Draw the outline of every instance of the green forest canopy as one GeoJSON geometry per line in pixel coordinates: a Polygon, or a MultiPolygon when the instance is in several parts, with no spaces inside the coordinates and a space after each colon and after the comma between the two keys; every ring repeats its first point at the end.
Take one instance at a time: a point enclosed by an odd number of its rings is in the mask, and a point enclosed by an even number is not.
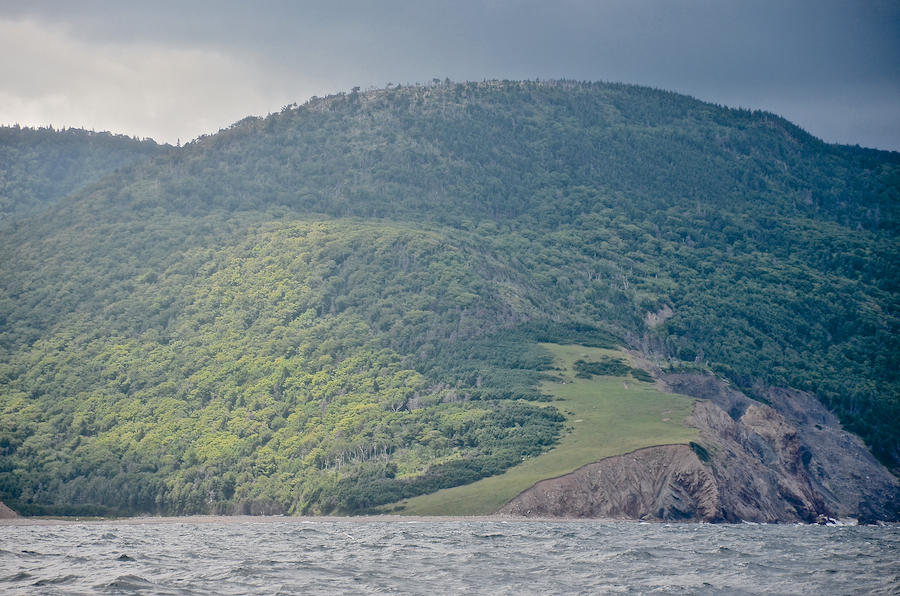
{"type": "Polygon", "coordinates": [[[140,140],[106,132],[97,133],[80,129],[29,128],[17,126],[0,126],[0,226],[36,214],[57,201],[125,165],[160,154],[169,147],[156,144],[152,139],[140,140]]]}
{"type": "Polygon", "coordinates": [[[507,81],[398,88],[315,99],[262,119],[252,118],[149,160],[134,162],[9,230],[0,243],[0,497],[28,511],[307,512],[356,511],[495,474],[558,441],[565,416],[542,403],[537,384],[553,362],[537,341],[636,347],[662,367],[710,369],[748,391],[771,384],[813,391],[895,471],[900,465],[900,332],[898,294],[898,154],[824,144],[774,114],[722,108],[672,93],[628,85],[507,81]],[[647,314],[670,311],[661,323],[647,314]]]}

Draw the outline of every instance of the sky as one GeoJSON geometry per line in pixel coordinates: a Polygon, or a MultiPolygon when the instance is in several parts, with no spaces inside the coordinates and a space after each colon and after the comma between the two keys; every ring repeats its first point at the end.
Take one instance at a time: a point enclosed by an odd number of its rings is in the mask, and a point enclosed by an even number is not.
{"type": "Polygon", "coordinates": [[[432,0],[387,0],[310,2],[301,0],[209,1],[185,0],[0,0],[0,124],[88,128],[176,143],[213,133],[249,115],[265,115],[286,105],[337,92],[449,78],[454,81],[568,79],[633,83],[678,92],[715,104],[764,110],[781,115],[827,142],[900,151],[900,0],[432,0]]]}

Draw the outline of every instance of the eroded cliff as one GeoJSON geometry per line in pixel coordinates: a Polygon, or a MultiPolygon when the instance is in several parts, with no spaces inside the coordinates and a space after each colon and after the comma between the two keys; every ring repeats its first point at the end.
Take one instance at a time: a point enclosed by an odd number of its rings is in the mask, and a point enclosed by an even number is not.
{"type": "Polygon", "coordinates": [[[498,514],[531,517],[567,517],[721,521],[721,505],[715,478],[687,445],[670,445],[642,449],[625,455],[608,458],[581,468],[572,473],[558,478],[541,481],[502,508],[498,514]]]}
{"type": "Polygon", "coordinates": [[[859,439],[843,430],[835,418],[811,395],[788,389],[770,389],[766,396],[772,407],[753,400],[712,377],[696,375],[672,375],[664,380],[670,390],[700,398],[686,423],[700,429],[700,439],[693,444],[652,447],[590,464],[562,477],[542,481],[509,502],[498,514],[531,517],[598,517],[672,521],[694,521],[813,522],[820,516],[840,518],[852,517],[866,521],[898,519],[899,481],[874,459],[859,439]]]}

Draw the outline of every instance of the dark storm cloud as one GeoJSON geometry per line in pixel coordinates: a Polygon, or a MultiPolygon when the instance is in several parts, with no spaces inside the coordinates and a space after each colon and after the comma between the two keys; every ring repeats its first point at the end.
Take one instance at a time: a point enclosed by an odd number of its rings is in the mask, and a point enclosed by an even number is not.
{"type": "Polygon", "coordinates": [[[309,3],[272,0],[260,2],[8,2],[0,10],[0,19],[30,19],[64,28],[67,35],[81,43],[206,52],[235,61],[235,76],[256,76],[259,97],[272,97],[271,111],[282,98],[301,101],[308,97],[363,86],[423,82],[434,77],[467,80],[499,78],[566,78],[631,82],[682,92],[715,103],[769,110],[782,114],[825,140],[900,150],[900,3],[875,0],[802,2],[685,0],[681,1],[563,1],[545,2],[508,0],[423,3],[402,1],[309,3]]]}

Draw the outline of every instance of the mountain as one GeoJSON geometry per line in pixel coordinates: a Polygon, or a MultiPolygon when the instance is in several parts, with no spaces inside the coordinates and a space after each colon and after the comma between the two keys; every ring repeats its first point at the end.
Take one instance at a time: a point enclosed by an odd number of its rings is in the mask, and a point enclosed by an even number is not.
{"type": "Polygon", "coordinates": [[[0,126],[0,226],[36,214],[53,203],[125,165],[160,154],[166,150],[166,146],[160,146],[151,139],[140,140],[106,132],[97,133],[81,129],[25,128],[18,126],[0,126]]]}
{"type": "MultiPolygon", "coordinates": [[[[386,507],[443,489],[500,479],[489,492],[495,501],[595,460],[661,444],[721,445],[724,425],[687,430],[693,399],[669,396],[678,374],[714,378],[786,416],[773,400],[782,389],[813,397],[838,417],[819,427],[859,434],[882,464],[900,471],[900,304],[898,298],[900,154],[825,144],[772,113],[722,108],[676,94],[635,86],[564,81],[445,83],[314,98],[123,167],[10,228],[0,242],[0,498],[21,512],[227,512],[348,513],[386,507]],[[623,434],[590,414],[600,394],[623,434]]],[[[809,467],[826,458],[802,455],[820,444],[803,434],[785,473],[807,475],[812,492],[826,485],[809,467]]],[[[884,492],[871,517],[896,515],[887,471],[884,492]]],[[[823,497],[797,516],[843,511],[823,497]]],[[[748,406],[734,413],[739,428],[753,429],[748,406]]]]}

